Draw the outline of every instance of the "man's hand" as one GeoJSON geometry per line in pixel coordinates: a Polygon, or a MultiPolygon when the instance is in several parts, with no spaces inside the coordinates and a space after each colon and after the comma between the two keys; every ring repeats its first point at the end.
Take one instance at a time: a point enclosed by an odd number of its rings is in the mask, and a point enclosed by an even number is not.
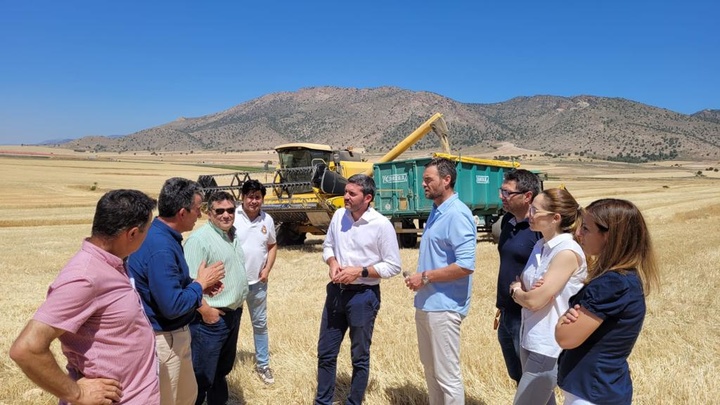
{"type": "Polygon", "coordinates": [[[203,301],[203,305],[199,308],[198,307],[198,312],[201,314],[203,322],[210,325],[214,324],[218,322],[221,316],[226,315],[223,311],[209,306],[206,302],[203,301]]]}
{"type": "Polygon", "coordinates": [[[417,291],[424,286],[422,282],[422,273],[418,272],[416,272],[405,277],[405,283],[408,288],[413,291],[417,291]]]}
{"type": "Polygon", "coordinates": [[[207,296],[213,297],[221,293],[224,289],[224,284],[221,282],[217,282],[217,283],[211,286],[207,291],[203,291],[203,293],[209,295],[207,296]]]}
{"type": "Polygon", "coordinates": [[[268,281],[269,274],[270,270],[266,267],[265,267],[260,271],[259,276],[259,281],[263,283],[267,283],[268,281]]]}
{"type": "Polygon", "coordinates": [[[331,280],[331,281],[336,282],[334,281],[338,273],[342,271],[342,270],[339,264],[335,258],[331,257],[328,261],[329,271],[329,276],[331,280]]]}
{"type": "Polygon", "coordinates": [[[194,280],[202,286],[202,290],[206,291],[224,278],[225,272],[223,263],[219,261],[209,266],[206,266],[206,262],[204,260],[200,265],[198,272],[197,278],[194,280]]]}
{"type": "Polygon", "coordinates": [[[362,272],[362,267],[351,267],[341,268],[335,275],[333,279],[333,283],[351,284],[361,276],[362,272]]]}
{"type": "Polygon", "coordinates": [[[77,398],[70,399],[70,402],[75,405],[95,405],[110,404],[119,402],[122,396],[122,388],[120,383],[115,380],[103,378],[81,378],[76,382],[79,389],[79,394],[77,398]]]}

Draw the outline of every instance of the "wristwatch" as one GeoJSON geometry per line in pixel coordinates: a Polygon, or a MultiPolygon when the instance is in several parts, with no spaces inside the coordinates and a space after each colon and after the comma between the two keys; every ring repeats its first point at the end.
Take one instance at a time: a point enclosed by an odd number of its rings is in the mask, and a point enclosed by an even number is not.
{"type": "Polygon", "coordinates": [[[367,277],[369,276],[369,272],[367,267],[363,266],[362,269],[361,277],[367,277]]]}
{"type": "Polygon", "coordinates": [[[430,283],[430,279],[428,277],[425,270],[424,272],[423,270],[421,280],[423,285],[426,285],[430,283]]]}

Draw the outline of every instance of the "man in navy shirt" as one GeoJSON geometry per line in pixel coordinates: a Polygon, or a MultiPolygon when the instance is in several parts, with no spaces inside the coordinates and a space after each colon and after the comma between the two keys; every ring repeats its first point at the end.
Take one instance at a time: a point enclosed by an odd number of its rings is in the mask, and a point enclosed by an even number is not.
{"type": "Polygon", "coordinates": [[[196,310],[203,304],[203,293],[211,293],[218,289],[225,272],[223,264],[219,262],[206,267],[204,261],[199,267],[197,279],[191,279],[181,243],[182,233],[192,230],[197,219],[201,217],[200,207],[202,202],[201,188],[197,182],[181,178],[171,178],[164,183],[158,199],[158,216],[153,221],[144,242],[138,251],[130,256],[127,262],[127,268],[133,283],[141,298],[145,312],[155,332],[157,354],[159,359],[161,405],[194,404],[197,394],[197,386],[191,361],[189,323],[194,319],[196,310]]]}
{"type": "Polygon", "coordinates": [[[519,340],[521,320],[521,306],[512,300],[509,293],[509,286],[522,272],[535,244],[542,236],[539,232],[530,231],[528,220],[530,204],[534,198],[540,191],[540,181],[537,175],[527,170],[517,169],[505,173],[503,184],[499,191],[504,210],[508,213],[501,219],[501,232],[498,243],[498,249],[500,257],[500,265],[498,277],[496,306],[499,312],[498,337],[509,376],[518,383],[522,375],[519,340]]]}

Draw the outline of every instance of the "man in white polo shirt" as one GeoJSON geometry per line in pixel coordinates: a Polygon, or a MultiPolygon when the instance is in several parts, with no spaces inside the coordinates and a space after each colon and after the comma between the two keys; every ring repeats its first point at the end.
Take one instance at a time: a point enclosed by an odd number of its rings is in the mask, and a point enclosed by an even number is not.
{"type": "Polygon", "coordinates": [[[269,364],[269,341],[267,323],[267,287],[268,277],[275,261],[277,249],[275,229],[273,218],[261,209],[267,189],[258,180],[250,180],[243,183],[242,190],[242,205],[237,208],[234,225],[237,231],[237,237],[242,247],[245,257],[245,267],[249,289],[249,293],[246,300],[253,328],[256,362],[256,371],[261,380],[267,384],[274,384],[274,376],[269,364]]]}

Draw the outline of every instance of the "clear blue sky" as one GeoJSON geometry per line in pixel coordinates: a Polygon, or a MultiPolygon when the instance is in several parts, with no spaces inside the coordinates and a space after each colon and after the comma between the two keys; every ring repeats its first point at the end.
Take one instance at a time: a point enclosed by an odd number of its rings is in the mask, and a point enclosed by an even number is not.
{"type": "Polygon", "coordinates": [[[621,97],[687,114],[708,108],[720,110],[720,4],[717,0],[623,1],[356,1],[124,1],[0,0],[0,144],[33,142],[90,135],[123,135],[171,121],[180,116],[193,117],[214,113],[269,93],[326,85],[362,88],[390,85],[417,91],[431,91],[462,102],[495,103],[515,97],[542,94],[569,96],[584,94],[621,97]]]}

